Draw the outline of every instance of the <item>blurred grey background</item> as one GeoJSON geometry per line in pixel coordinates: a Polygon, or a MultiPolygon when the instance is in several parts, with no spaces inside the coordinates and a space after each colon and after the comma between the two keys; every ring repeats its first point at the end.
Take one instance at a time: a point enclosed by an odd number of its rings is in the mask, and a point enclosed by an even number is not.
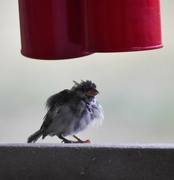
{"type": "MultiPolygon", "coordinates": [[[[43,61],[35,60],[24,57],[20,54],[20,32],[19,27],[18,4],[18,0],[0,0],[0,96],[0,142],[9,143],[25,143],[28,136],[32,133],[40,128],[44,116],[46,112],[45,107],[45,101],[49,96],[73,85],[72,80],[80,81],[81,79],[85,80],[90,79],[96,83],[100,92],[97,98],[103,107],[105,116],[105,120],[102,126],[97,128],[90,126],[83,132],[78,134],[82,139],[89,139],[95,143],[174,143],[174,19],[174,0],[161,0],[162,27],[164,48],[156,50],[126,53],[117,53],[95,54],[91,56],[69,60],[59,61],[43,61]]],[[[43,143],[52,142],[58,143],[61,141],[56,137],[46,137],[45,141],[38,140],[43,143]]]]}

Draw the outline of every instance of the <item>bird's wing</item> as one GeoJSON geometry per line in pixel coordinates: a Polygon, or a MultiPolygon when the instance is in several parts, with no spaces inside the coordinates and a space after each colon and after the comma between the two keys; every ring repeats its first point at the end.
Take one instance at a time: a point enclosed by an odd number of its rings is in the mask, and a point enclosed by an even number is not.
{"type": "Polygon", "coordinates": [[[61,106],[61,105],[66,104],[69,100],[70,94],[70,90],[65,89],[65,90],[62,91],[49,97],[46,103],[46,108],[47,106],[48,111],[44,118],[44,121],[40,129],[47,129],[47,128],[52,122],[53,116],[53,114],[54,116],[53,111],[57,110],[58,111],[61,106]]]}
{"type": "Polygon", "coordinates": [[[69,100],[70,94],[70,90],[66,89],[62,91],[56,94],[55,94],[48,98],[47,102],[46,103],[46,107],[49,109],[54,107],[57,106],[67,103],[69,100]]]}

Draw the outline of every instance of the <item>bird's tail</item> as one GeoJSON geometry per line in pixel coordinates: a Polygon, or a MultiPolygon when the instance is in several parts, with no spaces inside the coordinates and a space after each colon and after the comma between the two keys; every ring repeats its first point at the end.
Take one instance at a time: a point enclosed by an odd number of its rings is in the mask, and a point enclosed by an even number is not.
{"type": "Polygon", "coordinates": [[[28,137],[28,141],[26,142],[31,143],[33,142],[33,143],[39,139],[43,134],[43,129],[41,129],[35,132],[35,133],[28,137]]]}

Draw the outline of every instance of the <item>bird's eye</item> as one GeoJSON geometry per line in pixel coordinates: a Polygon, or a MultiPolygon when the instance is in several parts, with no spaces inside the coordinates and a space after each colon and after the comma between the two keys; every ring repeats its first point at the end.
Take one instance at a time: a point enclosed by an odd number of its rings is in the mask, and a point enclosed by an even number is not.
{"type": "Polygon", "coordinates": [[[83,88],[81,88],[81,91],[84,92],[86,90],[83,88]]]}
{"type": "Polygon", "coordinates": [[[86,92],[92,89],[90,88],[86,88],[85,90],[86,92]]]}

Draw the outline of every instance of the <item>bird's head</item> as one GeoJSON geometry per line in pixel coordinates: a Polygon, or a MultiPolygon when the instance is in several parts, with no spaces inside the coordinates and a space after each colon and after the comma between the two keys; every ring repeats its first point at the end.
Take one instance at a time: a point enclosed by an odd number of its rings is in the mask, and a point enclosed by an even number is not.
{"type": "Polygon", "coordinates": [[[81,81],[81,83],[77,83],[76,81],[72,81],[76,84],[72,87],[72,90],[81,92],[83,94],[87,96],[88,97],[92,97],[96,96],[99,92],[97,91],[96,86],[95,84],[88,80],[86,81],[81,81]]]}

